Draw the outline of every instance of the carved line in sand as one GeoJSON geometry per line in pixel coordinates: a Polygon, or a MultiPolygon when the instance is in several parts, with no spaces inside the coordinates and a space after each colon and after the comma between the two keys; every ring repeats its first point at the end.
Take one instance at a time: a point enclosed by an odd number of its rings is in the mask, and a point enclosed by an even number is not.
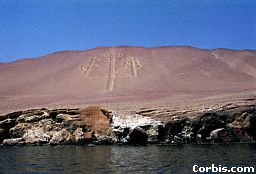
{"type": "Polygon", "coordinates": [[[214,58],[217,59],[221,59],[221,57],[215,52],[213,52],[211,53],[214,58]]]}
{"type": "Polygon", "coordinates": [[[116,76],[116,59],[115,54],[114,56],[113,54],[109,56],[109,62],[108,77],[107,84],[107,88],[109,91],[113,91],[114,87],[115,80],[116,76]]]}
{"type": "MultiPolygon", "coordinates": [[[[242,68],[245,70],[247,71],[242,71],[245,73],[255,78],[256,78],[256,68],[253,67],[253,66],[243,63],[239,65],[241,69],[242,68]]],[[[217,59],[221,60],[221,56],[216,53],[217,52],[212,52],[212,56],[216,59],[217,59]]],[[[223,61],[221,62],[223,62],[229,66],[230,68],[234,69],[238,68],[234,65],[233,66],[228,64],[223,61]]]]}
{"type": "Polygon", "coordinates": [[[131,77],[137,77],[138,75],[138,68],[139,70],[142,66],[142,65],[139,60],[134,57],[127,57],[129,58],[125,58],[123,62],[125,70],[126,69],[132,68],[131,69],[132,75],[128,75],[131,77]]]}
{"type": "Polygon", "coordinates": [[[201,72],[201,73],[209,78],[211,78],[211,77],[210,73],[209,73],[201,68],[199,67],[196,68],[201,72]]]}
{"type": "Polygon", "coordinates": [[[92,57],[90,60],[89,64],[88,65],[84,65],[82,66],[82,70],[85,71],[85,77],[88,77],[90,72],[91,72],[92,69],[95,64],[96,60],[96,57],[92,57]]]}
{"type": "Polygon", "coordinates": [[[85,72],[85,78],[103,78],[107,79],[106,84],[106,89],[113,92],[115,84],[117,78],[134,78],[138,77],[138,68],[139,70],[142,66],[141,62],[136,58],[134,57],[128,57],[124,58],[122,54],[117,54],[113,51],[109,54],[104,55],[104,57],[108,59],[108,69],[107,76],[101,76],[95,77],[89,76],[92,74],[93,68],[98,66],[99,67],[100,66],[96,64],[96,57],[92,57],[89,62],[88,65],[83,65],[81,66],[81,70],[85,72]],[[127,69],[131,71],[131,74],[122,74],[118,72],[116,66],[117,66],[117,62],[119,59],[123,59],[121,68],[127,69]]]}

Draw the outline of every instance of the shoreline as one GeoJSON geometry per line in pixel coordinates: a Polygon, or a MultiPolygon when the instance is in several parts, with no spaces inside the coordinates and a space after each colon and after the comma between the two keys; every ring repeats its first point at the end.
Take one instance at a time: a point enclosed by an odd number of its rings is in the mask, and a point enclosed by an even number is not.
{"type": "Polygon", "coordinates": [[[0,116],[0,143],[4,145],[18,145],[23,144],[28,145],[32,144],[41,145],[47,144],[52,145],[84,145],[93,144],[98,145],[102,144],[143,145],[151,144],[168,145],[178,144],[233,143],[240,142],[251,143],[255,143],[256,137],[256,98],[248,98],[241,101],[232,101],[228,104],[211,107],[208,106],[203,109],[195,108],[159,108],[155,107],[141,108],[136,110],[122,111],[111,110],[97,106],[93,106],[85,108],[72,108],[50,109],[46,108],[18,111],[0,116]]]}
{"type": "Polygon", "coordinates": [[[231,142],[221,143],[217,143],[211,142],[213,143],[195,143],[173,144],[148,144],[144,145],[138,144],[139,145],[133,144],[97,144],[99,145],[93,144],[78,145],[76,144],[59,144],[55,145],[47,144],[22,144],[8,145],[0,144],[0,148],[7,147],[66,147],[70,146],[75,147],[86,147],[90,148],[97,147],[106,146],[121,147],[145,147],[154,146],[165,147],[169,147],[176,146],[174,147],[189,146],[223,146],[228,145],[226,146],[234,145],[238,145],[242,144],[247,145],[256,145],[256,142],[231,142]]]}

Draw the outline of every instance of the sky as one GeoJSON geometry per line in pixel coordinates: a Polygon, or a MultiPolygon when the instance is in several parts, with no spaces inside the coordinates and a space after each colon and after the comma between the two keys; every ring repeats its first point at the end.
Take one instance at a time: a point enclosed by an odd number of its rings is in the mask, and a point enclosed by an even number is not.
{"type": "Polygon", "coordinates": [[[219,48],[242,49],[251,49],[256,50],[256,0],[146,0],[131,0],[127,1],[115,0],[11,0],[0,0],[0,62],[8,62],[23,58],[39,57],[53,52],[65,50],[85,50],[101,46],[118,46],[122,45],[133,46],[153,47],[166,46],[179,46],[183,45],[209,49],[219,48]]]}

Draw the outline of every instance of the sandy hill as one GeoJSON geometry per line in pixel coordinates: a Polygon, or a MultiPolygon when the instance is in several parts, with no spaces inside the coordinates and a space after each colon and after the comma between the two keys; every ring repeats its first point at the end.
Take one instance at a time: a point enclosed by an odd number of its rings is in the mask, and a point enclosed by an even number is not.
{"type": "Polygon", "coordinates": [[[256,51],[245,50],[241,51],[237,51],[226,49],[205,50],[189,47],[164,47],[154,48],[132,47],[101,47],[85,51],[65,51],[59,52],[33,59],[25,59],[14,62],[0,64],[0,109],[1,111],[40,106],[73,105],[104,103],[134,102],[160,100],[171,98],[179,97],[184,100],[189,97],[202,97],[249,92],[253,93],[256,89],[256,51]]]}

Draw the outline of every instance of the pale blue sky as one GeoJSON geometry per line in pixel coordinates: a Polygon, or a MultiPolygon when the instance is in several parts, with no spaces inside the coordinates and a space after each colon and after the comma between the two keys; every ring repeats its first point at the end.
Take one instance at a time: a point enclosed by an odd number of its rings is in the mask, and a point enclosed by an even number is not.
{"type": "Polygon", "coordinates": [[[138,46],[151,47],[181,45],[187,45],[200,48],[207,48],[209,49],[222,47],[234,49],[256,49],[256,0],[250,0],[154,0],[131,0],[127,1],[113,0],[4,0],[0,0],[0,62],[7,62],[22,58],[35,57],[63,50],[84,50],[100,46],[134,45],[138,46]]]}

